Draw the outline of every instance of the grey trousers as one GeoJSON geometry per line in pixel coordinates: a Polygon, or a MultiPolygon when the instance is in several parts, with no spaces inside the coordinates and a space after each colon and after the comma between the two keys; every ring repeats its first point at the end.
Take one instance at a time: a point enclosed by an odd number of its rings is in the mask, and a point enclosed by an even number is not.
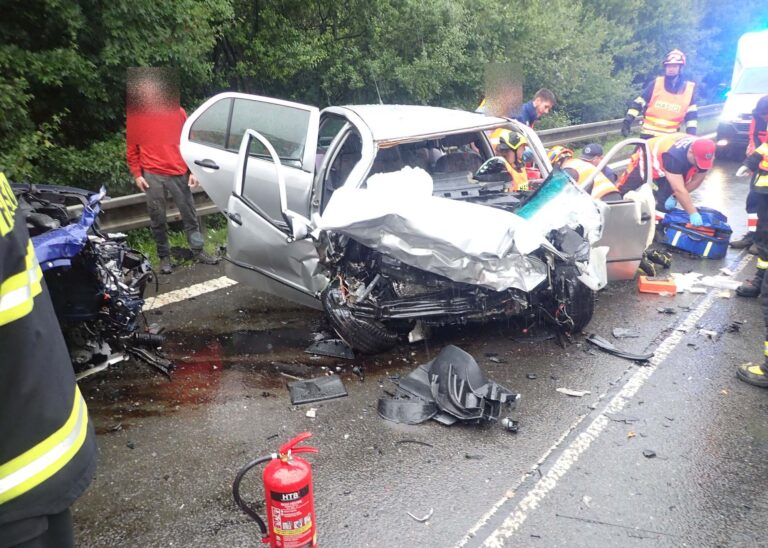
{"type": "Polygon", "coordinates": [[[143,176],[150,187],[146,191],[147,205],[150,218],[150,227],[157,246],[158,257],[170,257],[170,249],[167,232],[166,201],[166,195],[170,194],[181,214],[184,230],[190,248],[193,252],[202,251],[204,241],[199,229],[192,193],[188,186],[188,175],[170,176],[144,172],[143,176]]]}

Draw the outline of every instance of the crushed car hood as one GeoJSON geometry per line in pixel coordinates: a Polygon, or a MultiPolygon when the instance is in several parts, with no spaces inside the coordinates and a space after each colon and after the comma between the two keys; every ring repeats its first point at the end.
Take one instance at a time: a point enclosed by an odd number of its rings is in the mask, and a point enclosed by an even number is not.
{"type": "Polygon", "coordinates": [[[399,172],[375,175],[368,180],[368,188],[342,187],[333,194],[321,218],[317,220],[317,229],[343,234],[373,249],[419,269],[443,276],[455,282],[477,285],[499,291],[510,288],[531,291],[547,278],[547,266],[541,259],[528,255],[542,246],[552,249],[545,236],[552,228],[581,225],[585,228],[590,243],[599,238],[602,224],[602,213],[591,197],[569,182],[556,179],[545,184],[522,209],[523,215],[484,205],[432,196],[431,176],[421,169],[408,168],[399,172]]]}

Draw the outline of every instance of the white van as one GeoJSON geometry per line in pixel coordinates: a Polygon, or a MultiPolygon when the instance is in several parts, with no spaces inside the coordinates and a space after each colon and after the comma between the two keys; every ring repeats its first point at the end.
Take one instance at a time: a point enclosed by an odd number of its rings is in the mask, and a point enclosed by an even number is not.
{"type": "Polygon", "coordinates": [[[763,96],[768,94],[768,44],[768,30],[764,31],[745,33],[739,40],[731,85],[718,125],[717,134],[718,155],[727,155],[737,159],[743,158],[747,147],[752,114],[758,100],[763,96]]]}

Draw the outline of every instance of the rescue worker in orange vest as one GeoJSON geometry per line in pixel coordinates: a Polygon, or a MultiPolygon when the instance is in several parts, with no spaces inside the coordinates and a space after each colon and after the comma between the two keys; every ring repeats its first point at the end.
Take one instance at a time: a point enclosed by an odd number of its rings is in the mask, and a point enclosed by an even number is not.
{"type": "Polygon", "coordinates": [[[595,166],[589,162],[575,157],[572,149],[557,145],[549,149],[548,156],[553,168],[559,168],[566,172],[577,184],[581,188],[587,192],[595,199],[608,202],[615,201],[620,201],[622,197],[617,186],[599,171],[588,188],[585,185],[589,177],[597,171],[595,166]]]}
{"type": "Polygon", "coordinates": [[[47,547],[74,547],[72,517],[69,508],[89,485],[96,466],[96,448],[93,427],[89,422],[86,404],[77,386],[70,358],[27,230],[25,217],[4,175],[0,172],[0,441],[0,546],[47,547]]]}
{"type": "Polygon", "coordinates": [[[628,136],[635,118],[644,112],[644,119],[642,125],[641,138],[649,138],[678,132],[684,122],[687,134],[696,135],[698,116],[695,98],[695,84],[683,78],[682,71],[686,61],[685,54],[677,48],[667,53],[663,60],[664,76],[659,76],[647,85],[642,92],[632,103],[625,116],[621,132],[624,137],[628,136]]]}
{"type": "Polygon", "coordinates": [[[507,171],[512,179],[508,191],[515,192],[528,190],[528,180],[524,156],[526,150],[527,142],[525,137],[506,129],[499,137],[499,141],[496,147],[496,152],[498,156],[504,159],[507,171]]]}
{"type": "Polygon", "coordinates": [[[768,276],[764,275],[768,267],[768,143],[763,143],[750,154],[737,172],[737,177],[752,174],[751,189],[754,190],[757,202],[758,221],[755,238],[758,248],[757,270],[753,279],[742,284],[737,290],[737,294],[747,297],[756,297],[762,293],[761,304],[766,327],[763,364],[758,365],[744,364],[737,369],[737,377],[744,382],[755,386],[768,388],[768,284],[768,276]]]}
{"type": "MultiPolygon", "coordinates": [[[[708,170],[712,167],[714,161],[716,145],[711,139],[698,138],[682,134],[651,138],[648,143],[650,148],[652,177],[657,210],[662,213],[679,206],[689,214],[690,222],[693,226],[701,226],[703,221],[692,201],[690,193],[698,188],[703,182],[708,170]]],[[[641,151],[636,151],[632,156],[626,171],[620,177],[618,185],[622,195],[639,187],[645,179],[644,172],[646,168],[641,161],[641,151]]]]}
{"type": "MultiPolygon", "coordinates": [[[[761,290],[766,269],[768,269],[768,143],[763,143],[745,159],[744,163],[735,174],[740,177],[753,174],[750,186],[750,193],[754,198],[758,219],[754,239],[758,249],[757,270],[753,279],[745,281],[736,291],[739,296],[754,298],[761,294],[761,290]]],[[[768,295],[764,295],[764,310],[768,303],[768,295]]]]}
{"type": "MultiPolygon", "coordinates": [[[[764,143],[768,142],[768,94],[759,99],[755,108],[752,113],[752,119],[749,132],[749,140],[746,152],[747,156],[751,155],[756,149],[764,143]]],[[[751,189],[746,198],[747,224],[747,233],[742,238],[730,242],[731,247],[738,249],[749,247],[749,252],[753,254],[757,254],[758,250],[754,240],[754,236],[757,225],[757,203],[754,189],[751,189]]]]}

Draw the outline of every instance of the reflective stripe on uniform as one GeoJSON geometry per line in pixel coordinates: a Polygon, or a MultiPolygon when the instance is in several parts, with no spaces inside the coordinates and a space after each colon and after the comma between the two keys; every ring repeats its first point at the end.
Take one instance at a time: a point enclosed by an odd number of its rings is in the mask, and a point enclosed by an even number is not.
{"type": "Polygon", "coordinates": [[[34,298],[42,292],[41,284],[42,272],[37,260],[32,242],[28,241],[27,250],[25,258],[25,270],[8,278],[0,283],[0,326],[5,325],[26,315],[32,310],[34,298]]]}
{"type": "Polygon", "coordinates": [[[768,260],[764,260],[758,257],[756,267],[759,269],[764,270],[768,269],[768,260]]]}
{"type": "Polygon", "coordinates": [[[768,341],[764,341],[764,355],[768,356],[768,341]]]}
{"type": "Polygon", "coordinates": [[[747,216],[747,230],[750,232],[756,232],[758,219],[757,218],[757,214],[755,213],[748,213],[747,216]]]}
{"type": "Polygon", "coordinates": [[[0,505],[29,491],[52,476],[60,470],[70,461],[83,445],[87,432],[88,420],[86,404],[76,384],[72,412],[64,425],[50,436],[29,450],[10,461],[0,466],[0,505]]]}

